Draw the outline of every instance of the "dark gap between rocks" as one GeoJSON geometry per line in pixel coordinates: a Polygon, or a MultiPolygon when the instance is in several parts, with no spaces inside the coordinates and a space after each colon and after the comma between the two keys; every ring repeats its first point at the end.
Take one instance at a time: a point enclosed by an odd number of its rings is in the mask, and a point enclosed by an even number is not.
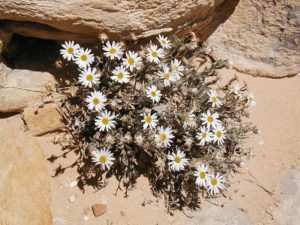
{"type": "Polygon", "coordinates": [[[8,67],[15,69],[23,69],[35,71],[39,71],[48,72],[54,75],[58,73],[58,70],[55,65],[58,59],[59,55],[60,44],[55,41],[39,39],[22,36],[15,34],[6,48],[3,52],[2,55],[8,67]]]}
{"type": "Polygon", "coordinates": [[[74,64],[70,63],[69,64],[62,58],[60,54],[61,44],[64,41],[58,41],[42,39],[35,38],[14,34],[10,42],[7,46],[2,53],[1,57],[3,61],[9,68],[14,69],[27,70],[43,72],[47,72],[53,75],[61,87],[68,86],[70,82],[74,82],[74,78],[77,78],[79,72],[77,68],[74,64]]]}

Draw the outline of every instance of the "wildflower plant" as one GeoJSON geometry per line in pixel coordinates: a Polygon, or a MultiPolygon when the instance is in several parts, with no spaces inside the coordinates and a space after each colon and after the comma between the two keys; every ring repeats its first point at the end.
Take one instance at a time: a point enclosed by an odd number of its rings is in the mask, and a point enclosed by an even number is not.
{"type": "MultiPolygon", "coordinates": [[[[163,195],[169,211],[185,207],[198,208],[201,197],[212,197],[220,193],[229,185],[228,178],[237,168],[243,157],[249,153],[248,149],[243,149],[242,140],[248,136],[250,131],[255,131],[255,127],[248,123],[244,123],[242,119],[248,115],[247,107],[255,105],[253,94],[248,93],[247,86],[237,87],[236,77],[223,86],[217,86],[219,78],[216,71],[229,65],[227,60],[213,60],[192,33],[184,39],[170,38],[160,35],[146,46],[137,46],[131,43],[135,50],[128,48],[124,43],[106,40],[94,49],[85,48],[73,42],[67,42],[62,45],[61,55],[65,60],[66,69],[75,67],[75,81],[59,90],[68,96],[61,104],[61,112],[66,121],[68,129],[72,136],[65,149],[75,150],[79,158],[71,166],[77,166],[79,186],[83,189],[85,185],[91,185],[96,188],[104,187],[106,178],[114,175],[120,182],[117,190],[124,187],[126,196],[135,183],[137,178],[142,175],[148,178],[155,196],[163,195]]],[[[57,175],[64,169],[58,167],[57,175]]]]}

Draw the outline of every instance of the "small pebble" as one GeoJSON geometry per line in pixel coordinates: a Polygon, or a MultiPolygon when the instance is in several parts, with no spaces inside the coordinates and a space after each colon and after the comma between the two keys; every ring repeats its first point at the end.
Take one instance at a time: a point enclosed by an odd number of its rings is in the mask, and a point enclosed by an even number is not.
{"type": "Polygon", "coordinates": [[[85,216],[83,217],[84,221],[86,221],[90,218],[87,216],[85,216]]]}
{"type": "Polygon", "coordinates": [[[95,217],[97,217],[103,214],[107,211],[107,206],[103,204],[94,204],[93,206],[92,204],[92,209],[95,217]]]}
{"type": "Polygon", "coordinates": [[[77,186],[78,182],[75,180],[73,181],[69,184],[69,187],[73,188],[73,187],[77,186]]]}
{"type": "Polygon", "coordinates": [[[70,196],[68,200],[69,200],[70,204],[71,203],[75,202],[76,197],[73,195],[71,196],[70,196]]]}

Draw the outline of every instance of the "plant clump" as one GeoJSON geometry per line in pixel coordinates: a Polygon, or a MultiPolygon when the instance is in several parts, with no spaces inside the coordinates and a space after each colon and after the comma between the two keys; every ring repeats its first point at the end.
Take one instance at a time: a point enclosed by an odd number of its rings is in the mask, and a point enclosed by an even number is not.
{"type": "MultiPolygon", "coordinates": [[[[239,87],[236,76],[223,86],[218,86],[218,70],[230,66],[227,60],[215,60],[209,56],[209,49],[201,45],[195,36],[192,34],[184,39],[159,35],[157,39],[143,46],[131,44],[134,50],[129,49],[124,43],[105,40],[93,50],[80,46],[72,41],[63,43],[61,53],[65,61],[65,68],[76,68],[78,75],[68,86],[60,87],[60,91],[68,96],[61,104],[61,112],[66,121],[68,129],[72,137],[68,139],[64,149],[74,150],[79,157],[72,166],[77,166],[79,186],[83,189],[85,185],[91,185],[98,189],[106,185],[103,177],[115,176],[120,181],[118,189],[125,186],[125,195],[132,188],[138,177],[142,175],[148,178],[155,196],[163,195],[169,211],[186,207],[197,208],[202,197],[213,197],[225,190],[228,185],[228,176],[236,170],[236,166],[249,151],[243,148],[242,141],[256,128],[249,123],[243,122],[243,118],[248,116],[247,107],[256,105],[253,96],[248,90],[246,85],[239,87]]],[[[64,168],[58,167],[56,174],[62,172],[64,168]]]]}

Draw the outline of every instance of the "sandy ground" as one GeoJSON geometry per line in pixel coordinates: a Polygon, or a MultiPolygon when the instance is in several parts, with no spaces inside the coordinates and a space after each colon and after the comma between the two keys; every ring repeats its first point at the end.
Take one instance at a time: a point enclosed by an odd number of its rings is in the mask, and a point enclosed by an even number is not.
{"type": "MultiPolygon", "coordinates": [[[[248,140],[247,145],[253,147],[252,156],[240,173],[233,177],[226,198],[221,197],[213,201],[219,204],[235,204],[240,210],[248,213],[254,225],[277,224],[273,217],[273,212],[279,202],[275,192],[284,177],[292,171],[300,171],[300,150],[300,77],[277,79],[259,78],[246,75],[238,75],[241,81],[246,81],[256,98],[257,106],[251,109],[251,120],[256,124],[262,133],[252,137],[248,140]]],[[[137,184],[129,194],[129,198],[124,198],[123,193],[119,192],[117,196],[114,195],[117,185],[115,179],[110,179],[107,187],[99,191],[88,188],[84,194],[76,187],[70,188],[69,184],[76,179],[77,175],[75,169],[69,169],[62,175],[51,179],[52,199],[52,210],[55,224],[78,225],[82,224],[99,225],[162,225],[167,224],[180,225],[187,224],[190,219],[180,211],[173,216],[167,215],[162,198],[158,200],[153,197],[146,179],[140,178],[137,184]],[[91,211],[85,215],[84,210],[95,203],[102,203],[107,204],[108,209],[106,213],[98,218],[94,217],[91,211]],[[71,204],[68,199],[71,196],[75,196],[75,201],[71,204]],[[142,202],[151,202],[143,207],[142,202]]],[[[51,135],[37,138],[44,147],[47,156],[61,152],[59,148],[51,143],[51,135]]],[[[72,156],[53,164],[47,163],[51,175],[59,162],[66,166],[72,162],[72,156]]],[[[221,72],[224,80],[229,79],[236,72],[225,70],[221,72]]],[[[205,202],[202,206],[203,210],[211,203],[205,202]]],[[[193,216],[193,212],[187,211],[186,214],[193,216]]]]}

